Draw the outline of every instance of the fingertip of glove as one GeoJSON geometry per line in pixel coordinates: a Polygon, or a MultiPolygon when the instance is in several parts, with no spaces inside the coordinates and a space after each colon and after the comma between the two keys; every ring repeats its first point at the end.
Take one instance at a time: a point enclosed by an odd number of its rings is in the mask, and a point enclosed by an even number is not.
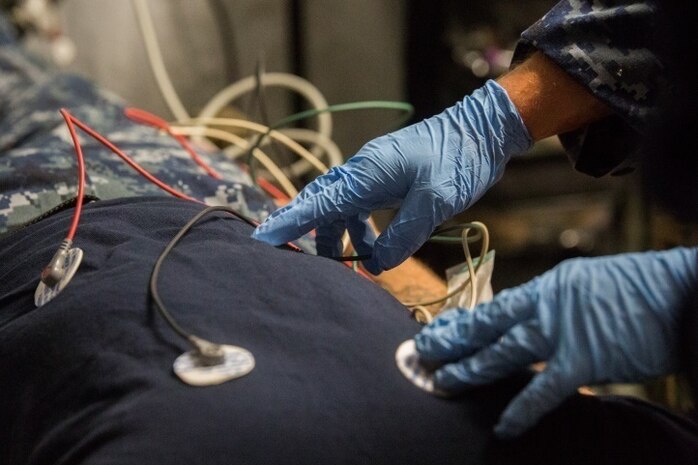
{"type": "Polygon", "coordinates": [[[428,329],[428,327],[424,327],[420,332],[421,333],[416,334],[414,338],[416,351],[421,356],[428,355],[428,337],[425,333],[428,329]]]}
{"type": "Polygon", "coordinates": [[[269,239],[268,234],[264,231],[262,227],[264,225],[260,225],[252,232],[251,237],[252,238],[259,241],[266,242],[270,242],[269,239]]]}
{"type": "Polygon", "coordinates": [[[458,369],[455,364],[444,365],[434,372],[434,386],[438,389],[447,392],[454,392],[464,389],[465,385],[464,381],[458,375],[458,369]]]}
{"type": "Polygon", "coordinates": [[[516,421],[506,410],[500,417],[496,425],[494,426],[493,431],[494,435],[499,439],[506,440],[511,440],[520,436],[529,429],[531,425],[524,423],[526,422],[516,421]]]}
{"type": "Polygon", "coordinates": [[[440,355],[438,349],[434,343],[433,337],[429,334],[430,330],[429,327],[426,327],[414,337],[415,344],[415,348],[421,360],[426,364],[432,366],[442,365],[444,363],[439,361],[443,359],[440,355]]]}
{"type": "Polygon", "coordinates": [[[390,247],[386,247],[383,243],[382,236],[373,242],[372,256],[371,259],[366,261],[365,264],[372,268],[378,273],[389,270],[399,265],[404,260],[396,260],[392,252],[390,247]]]}
{"type": "Polygon", "coordinates": [[[511,430],[510,427],[500,421],[500,422],[496,424],[493,430],[494,435],[499,439],[504,440],[510,440],[516,437],[518,434],[511,430]]]}
{"type": "Polygon", "coordinates": [[[533,412],[528,412],[522,411],[520,403],[517,403],[517,397],[509,403],[509,404],[500,416],[498,421],[494,428],[494,433],[497,438],[507,440],[516,438],[532,427],[536,422],[537,415],[533,412]]]}
{"type": "Polygon", "coordinates": [[[263,223],[255,228],[251,235],[253,239],[273,245],[278,245],[286,242],[280,235],[278,229],[272,228],[267,220],[267,222],[263,223]]]}

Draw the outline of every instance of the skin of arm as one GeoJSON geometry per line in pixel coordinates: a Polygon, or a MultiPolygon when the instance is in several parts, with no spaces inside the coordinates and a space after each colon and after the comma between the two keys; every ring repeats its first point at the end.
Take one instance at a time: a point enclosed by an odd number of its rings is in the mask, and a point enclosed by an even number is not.
{"type": "Polygon", "coordinates": [[[541,52],[535,52],[522,63],[496,80],[505,90],[518,110],[533,140],[537,141],[547,137],[578,129],[611,114],[610,108],[569,75],[555,63],[541,52]]]}
{"type": "MultiPolygon", "coordinates": [[[[517,108],[533,140],[537,141],[550,136],[578,129],[611,114],[611,110],[584,87],[567,74],[555,63],[541,52],[536,52],[519,65],[500,77],[497,81],[507,92],[510,98],[517,108]]],[[[400,300],[420,300],[413,297],[425,298],[439,296],[445,293],[445,282],[437,277],[433,272],[414,258],[410,258],[402,265],[380,276],[379,283],[400,300]]],[[[439,308],[429,308],[436,313],[439,308]]]]}
{"type": "MultiPolygon", "coordinates": [[[[447,286],[445,281],[434,273],[430,268],[414,257],[410,257],[405,262],[390,270],[385,271],[381,275],[374,277],[375,281],[394,296],[394,297],[402,302],[413,302],[430,300],[442,297],[447,293],[447,286]]],[[[440,303],[426,307],[428,311],[436,315],[444,304],[440,303]]]]}

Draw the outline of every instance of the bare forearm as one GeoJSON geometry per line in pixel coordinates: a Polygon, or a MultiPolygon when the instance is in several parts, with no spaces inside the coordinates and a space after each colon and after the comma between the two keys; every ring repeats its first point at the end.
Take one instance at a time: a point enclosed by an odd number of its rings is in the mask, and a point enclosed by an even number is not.
{"type": "Polygon", "coordinates": [[[571,131],[589,124],[610,114],[611,110],[584,87],[567,74],[555,63],[540,52],[536,52],[520,65],[498,79],[498,83],[506,90],[510,98],[517,108],[531,136],[536,141],[554,135],[571,131]]]}
{"type": "MultiPolygon", "coordinates": [[[[445,282],[435,274],[432,270],[415,258],[409,258],[400,265],[393,269],[386,271],[374,279],[400,301],[405,302],[415,302],[435,299],[441,297],[447,293],[447,286],[445,282]]],[[[433,314],[437,313],[442,304],[427,307],[433,314]]]]}

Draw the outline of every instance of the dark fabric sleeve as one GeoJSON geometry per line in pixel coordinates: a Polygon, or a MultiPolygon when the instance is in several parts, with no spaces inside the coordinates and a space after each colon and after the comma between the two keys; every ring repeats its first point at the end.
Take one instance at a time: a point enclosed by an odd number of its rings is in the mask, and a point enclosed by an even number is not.
{"type": "Polygon", "coordinates": [[[654,2],[633,0],[605,1],[565,0],[560,2],[543,17],[523,33],[514,57],[514,64],[523,60],[534,50],[540,50],[614,111],[612,116],[575,132],[561,135],[560,139],[573,160],[576,169],[591,175],[622,174],[636,161],[638,144],[641,134],[654,123],[658,116],[660,99],[667,87],[663,79],[663,66],[654,48],[657,17],[657,7],[654,2]]]}

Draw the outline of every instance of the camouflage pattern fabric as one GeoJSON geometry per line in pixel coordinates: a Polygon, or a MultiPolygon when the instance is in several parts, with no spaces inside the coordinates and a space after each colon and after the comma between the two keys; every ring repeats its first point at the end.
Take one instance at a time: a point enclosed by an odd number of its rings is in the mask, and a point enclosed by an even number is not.
{"type": "MultiPolygon", "coordinates": [[[[11,28],[0,15],[0,234],[17,228],[76,195],[77,165],[73,145],[59,109],[65,107],[75,116],[105,136],[155,176],[181,192],[212,205],[228,205],[246,215],[261,221],[276,208],[272,201],[252,183],[250,178],[240,166],[223,158],[221,153],[198,151],[201,157],[223,176],[223,180],[216,180],[207,175],[171,137],[152,128],[130,121],[124,114],[125,103],[115,96],[97,87],[87,80],[75,75],[48,71],[21,50],[15,40],[11,28]]],[[[86,173],[86,193],[103,200],[132,196],[169,195],[142,177],[119,158],[90,137],[78,131],[85,155],[86,173]]]]}
{"type": "Polygon", "coordinates": [[[615,114],[604,121],[574,133],[560,137],[579,170],[597,176],[609,173],[620,174],[633,164],[637,155],[635,151],[638,136],[658,119],[660,99],[669,87],[663,80],[663,66],[655,52],[657,7],[654,1],[622,0],[562,0],[543,17],[523,33],[513,61],[518,63],[534,50],[540,50],[612,109],[615,114]]]}

